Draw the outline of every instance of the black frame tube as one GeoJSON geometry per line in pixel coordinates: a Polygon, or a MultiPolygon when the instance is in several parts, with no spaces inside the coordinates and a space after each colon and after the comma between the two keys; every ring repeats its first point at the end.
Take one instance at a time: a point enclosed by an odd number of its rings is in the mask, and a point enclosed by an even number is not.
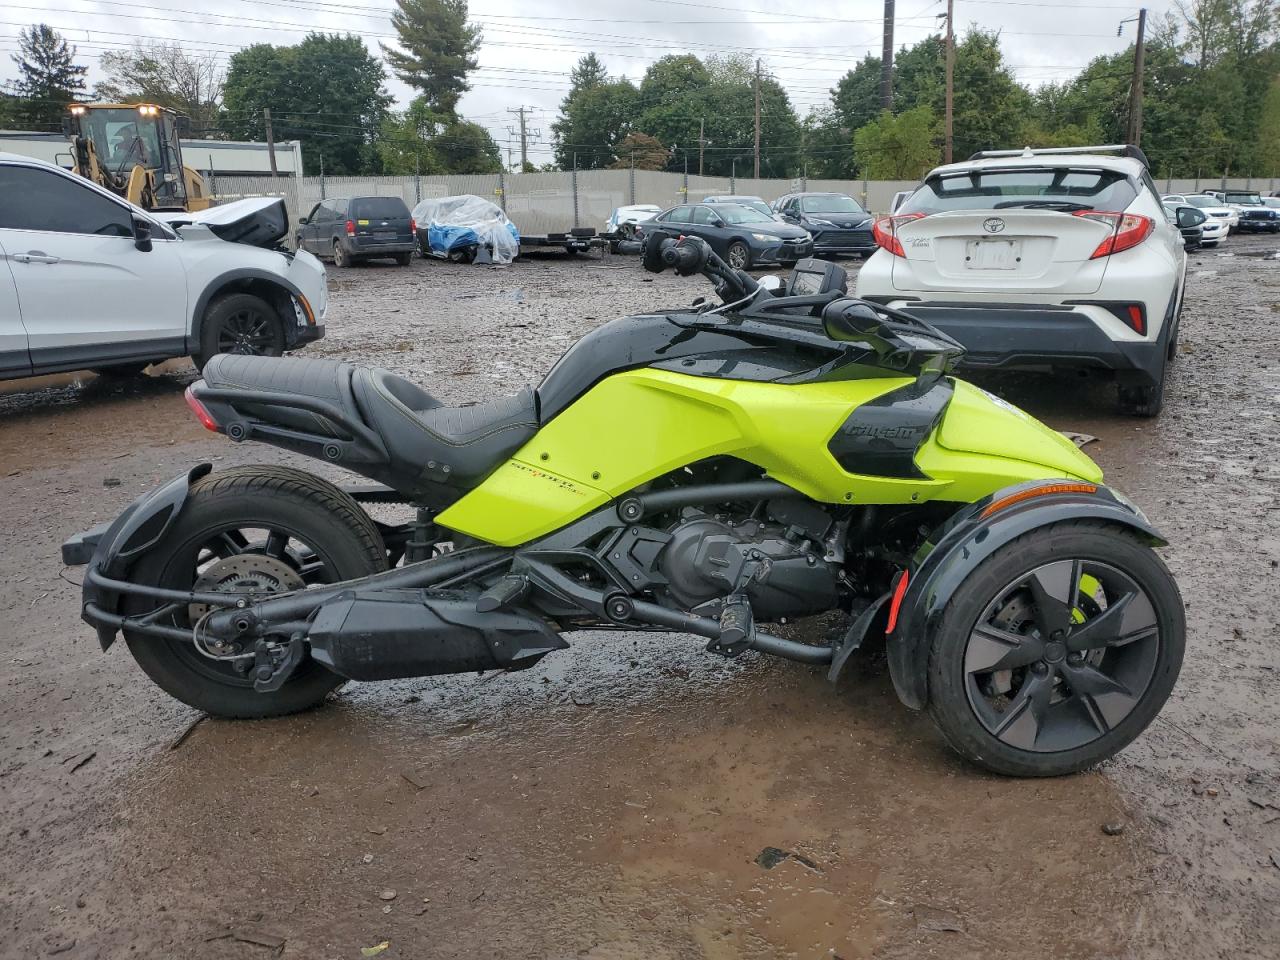
{"type": "Polygon", "coordinates": [[[663,511],[674,507],[744,500],[758,500],[782,498],[803,498],[805,494],[777,480],[762,479],[727,483],[692,485],[638,495],[635,499],[640,501],[645,514],[663,511]]]}

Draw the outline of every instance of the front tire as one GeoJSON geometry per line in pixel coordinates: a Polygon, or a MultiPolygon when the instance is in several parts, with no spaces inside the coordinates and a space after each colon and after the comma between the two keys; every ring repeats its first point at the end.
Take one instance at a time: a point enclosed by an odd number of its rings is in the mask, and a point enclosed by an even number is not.
{"type": "MultiPolygon", "coordinates": [[[[184,590],[215,580],[238,585],[253,580],[261,593],[365,577],[386,567],[386,550],[375,524],[351,497],[332,484],[298,469],[249,465],[208,475],[194,483],[181,513],[164,536],[136,565],[129,578],[132,582],[184,590]]],[[[215,716],[240,718],[278,716],[311,708],[344,681],[314,661],[306,659],[278,691],[259,694],[248,677],[227,661],[211,659],[198,651],[192,642],[153,638],[126,629],[125,640],[137,663],[158,686],[180,701],[215,716]]],[[[189,630],[199,621],[200,609],[187,608],[171,614],[161,622],[189,630]]],[[[157,602],[129,597],[125,612],[133,616],[154,609],[157,602]]]]}
{"type": "Polygon", "coordinates": [[[216,299],[206,310],[201,327],[200,350],[192,356],[197,369],[201,371],[209,358],[220,353],[278,357],[283,353],[285,342],[284,328],[277,312],[264,300],[251,294],[234,293],[216,299]]]}
{"type": "Polygon", "coordinates": [[[1063,775],[1086,769],[1123,749],[1155,719],[1176,682],[1185,646],[1185,622],[1181,597],[1170,572],[1156,553],[1131,530],[1096,521],[1066,521],[1033,531],[1002,547],[973,571],[951,598],[930,641],[928,676],[930,715],[951,747],[971,762],[999,774],[1034,777],[1063,775]]]}
{"type": "Polygon", "coordinates": [[[740,270],[749,270],[751,266],[751,252],[747,245],[740,241],[734,241],[727,249],[726,261],[730,267],[740,270]]]}

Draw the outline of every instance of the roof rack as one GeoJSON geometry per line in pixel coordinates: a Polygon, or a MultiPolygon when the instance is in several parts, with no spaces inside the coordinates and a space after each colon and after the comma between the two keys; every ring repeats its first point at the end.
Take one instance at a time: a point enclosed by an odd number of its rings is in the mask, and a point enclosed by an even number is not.
{"type": "Polygon", "coordinates": [[[1095,146],[1032,148],[1028,146],[1021,150],[986,150],[977,152],[969,157],[970,161],[989,158],[1008,157],[1032,157],[1042,155],[1067,154],[1085,154],[1112,153],[1138,160],[1145,167],[1149,167],[1149,162],[1144,152],[1137,146],[1126,144],[1114,144],[1095,146]]]}

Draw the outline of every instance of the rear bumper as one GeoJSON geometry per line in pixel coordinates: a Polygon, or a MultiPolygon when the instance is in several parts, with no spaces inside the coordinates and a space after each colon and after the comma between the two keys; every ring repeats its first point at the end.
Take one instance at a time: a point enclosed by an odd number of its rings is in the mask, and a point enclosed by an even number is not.
{"type": "Polygon", "coordinates": [[[960,366],[972,369],[1022,369],[1048,366],[1138,372],[1155,381],[1162,373],[1164,358],[1163,334],[1170,324],[1164,323],[1160,336],[1149,340],[1131,341],[1113,340],[1086,315],[1067,305],[979,305],[935,304],[906,302],[894,304],[957,339],[967,349],[960,366]]]}
{"type": "Polygon", "coordinates": [[[383,242],[363,241],[358,238],[348,238],[343,241],[346,250],[350,256],[392,256],[403,253],[411,253],[419,247],[415,239],[403,239],[391,242],[383,242]]]}

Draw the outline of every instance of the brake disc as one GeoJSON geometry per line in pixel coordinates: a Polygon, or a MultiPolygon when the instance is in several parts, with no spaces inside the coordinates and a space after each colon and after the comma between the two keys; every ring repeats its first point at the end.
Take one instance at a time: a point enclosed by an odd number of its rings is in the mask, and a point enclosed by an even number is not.
{"type": "MultiPolygon", "coordinates": [[[[287,592],[303,588],[305,584],[300,574],[285,561],[264,554],[244,553],[216,561],[203,571],[193,585],[193,590],[199,592],[213,592],[257,596],[287,592]]],[[[192,624],[198,623],[210,610],[209,604],[193,603],[188,605],[188,615],[192,624]]],[[[220,654],[226,645],[210,640],[207,647],[220,654]]]]}

